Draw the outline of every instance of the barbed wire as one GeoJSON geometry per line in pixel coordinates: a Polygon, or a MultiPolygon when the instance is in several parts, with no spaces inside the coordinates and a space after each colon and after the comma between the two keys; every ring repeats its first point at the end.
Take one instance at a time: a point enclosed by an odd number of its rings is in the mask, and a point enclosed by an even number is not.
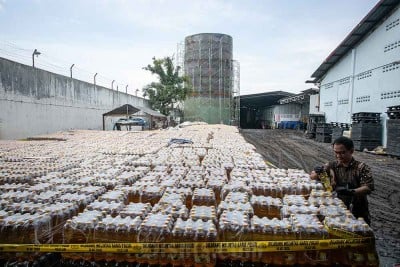
{"type": "MultiPolygon", "coordinates": [[[[38,49],[40,53],[39,57],[35,57],[35,67],[61,75],[69,77],[71,76],[71,67],[73,64],[72,71],[72,77],[75,79],[87,82],[93,84],[94,82],[96,72],[86,70],[74,63],[57,58],[38,49]]],[[[2,57],[23,64],[31,66],[33,64],[32,60],[32,56],[34,49],[30,49],[22,47],[10,41],[4,40],[0,40],[0,57],[2,57]]],[[[122,92],[126,92],[126,86],[128,85],[129,92],[135,89],[133,87],[129,87],[128,83],[118,81],[100,73],[97,73],[96,78],[96,85],[102,86],[108,88],[115,90],[122,92]]]]}

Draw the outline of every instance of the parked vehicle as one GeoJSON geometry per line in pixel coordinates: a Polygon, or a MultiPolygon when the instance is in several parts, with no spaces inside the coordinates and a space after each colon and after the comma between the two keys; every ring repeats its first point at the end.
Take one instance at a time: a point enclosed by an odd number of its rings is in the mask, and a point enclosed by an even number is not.
{"type": "Polygon", "coordinates": [[[134,123],[138,123],[135,125],[144,126],[146,125],[146,120],[142,118],[138,117],[133,117],[129,118],[130,121],[134,123]]]}
{"type": "Polygon", "coordinates": [[[113,130],[121,130],[121,126],[125,126],[130,128],[132,126],[142,126],[142,130],[146,125],[147,123],[145,119],[138,117],[130,117],[128,118],[120,118],[114,125],[113,130]]]}

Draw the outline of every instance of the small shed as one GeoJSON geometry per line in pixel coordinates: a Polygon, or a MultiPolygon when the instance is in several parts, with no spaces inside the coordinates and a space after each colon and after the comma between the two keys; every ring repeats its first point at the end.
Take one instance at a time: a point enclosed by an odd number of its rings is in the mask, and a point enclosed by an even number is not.
{"type": "Polygon", "coordinates": [[[125,104],[108,112],[103,114],[102,116],[103,120],[103,130],[105,130],[105,117],[110,116],[128,116],[137,113],[140,109],[131,105],[127,104],[125,104]]]}
{"type": "Polygon", "coordinates": [[[146,107],[139,107],[140,110],[136,113],[132,115],[137,116],[144,116],[148,119],[149,123],[149,129],[156,128],[157,124],[161,124],[160,127],[162,127],[162,126],[167,119],[167,116],[159,112],[146,107]]]}

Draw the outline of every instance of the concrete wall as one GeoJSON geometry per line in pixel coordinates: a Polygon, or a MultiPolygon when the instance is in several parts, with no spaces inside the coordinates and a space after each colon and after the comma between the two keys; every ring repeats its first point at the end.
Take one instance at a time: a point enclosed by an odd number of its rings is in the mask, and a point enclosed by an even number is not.
{"type": "MultiPolygon", "coordinates": [[[[147,100],[110,89],[49,72],[11,61],[0,57],[0,139],[16,139],[63,130],[76,129],[102,129],[102,114],[127,103],[136,106],[148,106],[147,100]]],[[[107,118],[107,129],[110,129],[112,124],[117,118],[107,118]]]]}

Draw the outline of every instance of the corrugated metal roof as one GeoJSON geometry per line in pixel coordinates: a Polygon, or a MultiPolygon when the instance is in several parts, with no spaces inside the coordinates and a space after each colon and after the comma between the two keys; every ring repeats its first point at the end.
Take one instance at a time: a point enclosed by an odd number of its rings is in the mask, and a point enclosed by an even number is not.
{"type": "Polygon", "coordinates": [[[285,104],[293,102],[300,103],[305,103],[309,102],[310,96],[319,92],[319,89],[315,88],[308,88],[310,89],[303,90],[302,93],[301,93],[287,97],[282,98],[278,100],[279,104],[285,104]]]}
{"type": "Polygon", "coordinates": [[[147,114],[151,116],[158,117],[166,117],[165,115],[161,113],[156,111],[149,108],[143,107],[138,107],[140,110],[147,114]]]}
{"type": "Polygon", "coordinates": [[[130,115],[135,113],[139,111],[139,108],[133,106],[128,104],[125,104],[108,112],[103,114],[103,116],[115,116],[126,115],[130,115]]]}
{"type": "Polygon", "coordinates": [[[240,98],[240,106],[243,107],[255,108],[255,109],[259,108],[263,108],[271,106],[276,105],[278,104],[278,100],[284,97],[287,97],[295,95],[292,93],[281,91],[274,91],[272,92],[268,92],[255,94],[243,95],[239,96],[240,98]]]}
{"type": "Polygon", "coordinates": [[[166,117],[166,116],[156,111],[146,107],[136,106],[134,106],[129,104],[125,104],[108,112],[103,114],[103,116],[113,116],[128,115],[132,115],[140,111],[142,111],[142,112],[155,117],[166,117]]]}
{"type": "Polygon", "coordinates": [[[315,78],[314,82],[319,82],[331,67],[333,66],[345,55],[361,41],[365,36],[385,19],[395,8],[395,7],[400,5],[400,0],[380,0],[377,4],[361,21],[347,36],[339,45],[324,61],[318,68],[311,76],[311,77],[315,78]]]}

